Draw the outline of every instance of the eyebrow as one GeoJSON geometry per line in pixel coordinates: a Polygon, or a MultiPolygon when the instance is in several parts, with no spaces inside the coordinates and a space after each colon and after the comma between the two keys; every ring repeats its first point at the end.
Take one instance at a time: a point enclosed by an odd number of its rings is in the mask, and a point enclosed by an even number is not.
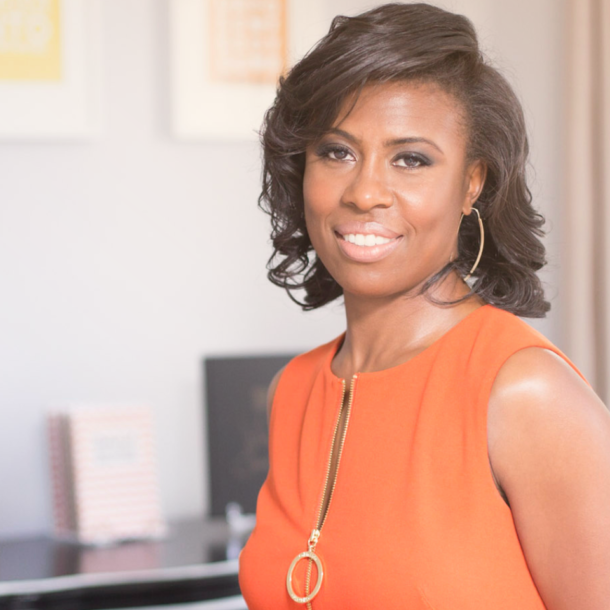
{"type": "MultiPolygon", "coordinates": [[[[384,142],[384,147],[389,147],[412,143],[418,143],[422,142],[430,145],[437,149],[442,154],[444,154],[440,147],[432,140],[422,137],[414,137],[406,137],[391,139],[384,142]]],[[[338,128],[331,128],[328,133],[333,133],[344,137],[348,140],[357,144],[359,144],[360,140],[350,133],[338,128]]]]}

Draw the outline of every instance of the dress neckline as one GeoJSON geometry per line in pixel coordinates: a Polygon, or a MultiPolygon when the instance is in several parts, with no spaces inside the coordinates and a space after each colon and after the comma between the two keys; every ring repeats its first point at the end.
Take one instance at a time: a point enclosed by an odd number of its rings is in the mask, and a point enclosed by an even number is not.
{"type": "MultiPolygon", "coordinates": [[[[378,378],[400,372],[423,361],[437,350],[440,345],[459,331],[465,328],[479,317],[481,310],[495,309],[495,306],[489,303],[485,303],[468,314],[423,350],[411,358],[403,362],[388,368],[377,371],[368,371],[356,373],[359,379],[363,378],[378,378]]],[[[324,366],[325,372],[333,379],[339,383],[343,380],[332,372],[332,361],[342,345],[347,331],[343,331],[340,335],[330,342],[328,353],[324,366]]]]}

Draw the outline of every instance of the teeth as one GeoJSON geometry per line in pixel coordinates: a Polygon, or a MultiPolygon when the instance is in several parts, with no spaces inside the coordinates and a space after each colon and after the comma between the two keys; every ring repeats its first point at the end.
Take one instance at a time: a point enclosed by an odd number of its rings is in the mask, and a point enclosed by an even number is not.
{"type": "Polygon", "coordinates": [[[348,234],[343,236],[344,239],[349,242],[361,246],[371,246],[380,245],[388,243],[393,240],[384,237],[372,234],[348,234]]]}

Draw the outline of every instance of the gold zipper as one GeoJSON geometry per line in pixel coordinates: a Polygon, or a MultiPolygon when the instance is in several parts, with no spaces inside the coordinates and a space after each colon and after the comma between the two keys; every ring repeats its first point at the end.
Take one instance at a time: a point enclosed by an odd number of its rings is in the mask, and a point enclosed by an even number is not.
{"type": "Polygon", "coordinates": [[[329,511],[337,479],[340,462],[350,418],[355,386],[357,375],[353,375],[350,385],[350,391],[348,401],[344,430],[340,441],[335,472],[326,509],[323,516],[322,511],[328,486],[338,426],[343,412],[345,399],[346,385],[345,379],[342,379],[342,387],[341,406],[335,424],[324,486],[314,528],[308,540],[308,551],[299,554],[293,561],[289,569],[287,579],[287,588],[292,599],[298,603],[307,603],[307,610],[312,610],[311,601],[318,593],[322,584],[323,572],[322,565],[315,551],[324,524],[329,511]],[[301,597],[295,594],[292,585],[292,574],[297,563],[304,558],[309,558],[305,592],[305,596],[301,597]],[[314,590],[310,595],[309,591],[312,563],[316,563],[318,575],[314,590]]]}

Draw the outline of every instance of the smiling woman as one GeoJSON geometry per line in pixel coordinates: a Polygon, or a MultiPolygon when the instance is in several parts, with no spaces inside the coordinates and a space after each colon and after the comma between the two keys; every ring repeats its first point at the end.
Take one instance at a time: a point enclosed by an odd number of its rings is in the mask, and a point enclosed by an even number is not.
{"type": "MultiPolygon", "coordinates": [[[[438,161],[450,163],[454,171],[459,160],[464,175],[473,162],[484,165],[485,181],[475,202],[486,226],[485,252],[476,270],[474,288],[464,300],[476,293],[486,301],[525,317],[543,317],[550,308],[536,273],[546,263],[544,247],[540,241],[544,219],[531,205],[532,197],[526,182],[526,166],[529,148],[522,108],[507,80],[486,61],[478,46],[475,30],[466,18],[423,4],[410,5],[388,4],[354,18],[336,17],[329,33],[280,82],[276,99],[266,116],[262,139],[264,151],[264,172],[260,206],[271,216],[274,253],[270,261],[269,280],[286,289],[291,297],[305,309],[315,309],[339,297],[344,292],[315,253],[305,225],[303,183],[306,153],[318,149],[330,159],[350,158],[349,145],[357,144],[357,134],[349,134],[341,123],[357,103],[363,104],[361,93],[385,84],[408,83],[412,92],[409,124],[393,130],[390,147],[407,147],[396,164],[423,170],[438,161]],[[452,158],[447,160],[440,144],[426,134],[431,129],[445,138],[452,132],[452,158]],[[329,136],[343,137],[341,145],[328,140],[329,136]],[[302,289],[305,293],[301,301],[294,293],[302,289]]],[[[477,257],[481,241],[478,220],[471,216],[458,226],[460,216],[451,219],[458,241],[455,259],[447,260],[417,290],[423,295],[454,270],[464,276],[477,257]]]]}
{"type": "Polygon", "coordinates": [[[598,610],[607,609],[610,585],[610,413],[566,354],[517,316],[543,317],[549,308],[536,272],[544,265],[543,218],[534,209],[525,176],[528,146],[521,106],[507,82],[482,56],[472,24],[464,17],[424,3],[384,5],[352,18],[336,17],[327,36],[283,78],[263,128],[264,172],[260,206],[271,215],[274,252],[269,262],[269,277],[305,309],[314,309],[343,296],[348,328],[337,338],[292,360],[274,379],[269,390],[269,471],[258,497],[256,526],[240,556],[240,586],[250,610],[274,608],[454,610],[598,610]]]}

